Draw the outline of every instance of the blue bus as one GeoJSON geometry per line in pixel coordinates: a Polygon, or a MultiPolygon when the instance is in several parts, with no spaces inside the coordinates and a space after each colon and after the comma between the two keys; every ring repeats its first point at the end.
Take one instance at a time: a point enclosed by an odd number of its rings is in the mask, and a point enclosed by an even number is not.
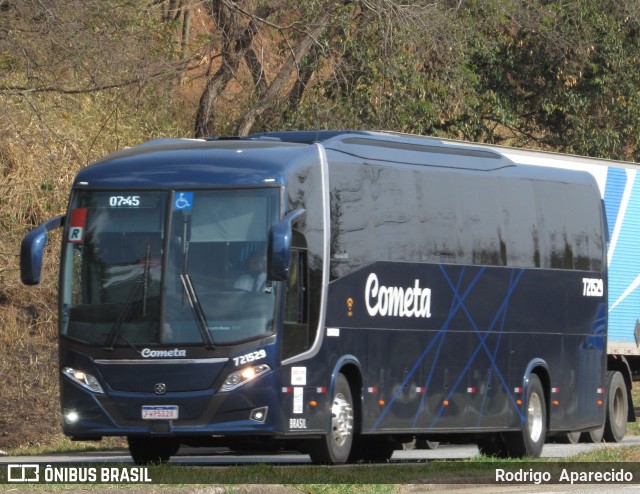
{"type": "Polygon", "coordinates": [[[48,230],[64,226],[59,281],[59,363],[63,432],[75,440],[97,440],[106,436],[126,436],[133,459],[139,463],[167,461],[181,445],[278,448],[296,448],[319,464],[387,460],[399,443],[412,439],[476,441],[482,453],[506,457],[540,456],[547,434],[596,430],[606,424],[607,338],[607,228],[599,191],[594,176],[584,172],[515,164],[498,151],[417,136],[361,131],[301,131],[258,134],[241,138],[161,139],[115,153],[79,171],[73,183],[67,213],[32,230],[22,241],[21,272],[23,283],[38,284],[48,230]]]}

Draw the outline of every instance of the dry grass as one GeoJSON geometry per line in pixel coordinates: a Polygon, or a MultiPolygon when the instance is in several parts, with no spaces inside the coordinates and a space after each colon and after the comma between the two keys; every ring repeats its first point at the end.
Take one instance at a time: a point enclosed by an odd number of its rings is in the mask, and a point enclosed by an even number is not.
{"type": "Polygon", "coordinates": [[[182,128],[175,123],[175,115],[170,115],[171,101],[148,99],[134,103],[125,95],[115,92],[92,96],[44,96],[0,97],[0,449],[12,449],[25,446],[54,444],[60,440],[57,359],[57,288],[60,242],[60,232],[50,234],[40,286],[28,287],[21,284],[19,274],[19,252],[21,239],[29,229],[52,217],[65,211],[70,186],[77,170],[94,160],[117,149],[160,136],[189,135],[189,120],[185,118],[182,128]]]}

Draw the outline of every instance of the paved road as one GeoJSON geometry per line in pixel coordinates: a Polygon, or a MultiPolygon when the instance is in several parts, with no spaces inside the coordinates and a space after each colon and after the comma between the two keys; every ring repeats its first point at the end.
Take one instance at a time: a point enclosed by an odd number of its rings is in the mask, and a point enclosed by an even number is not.
{"type": "MultiPolygon", "coordinates": [[[[465,484],[447,485],[422,483],[401,485],[396,488],[397,494],[477,494],[503,493],[534,494],[542,493],[573,494],[587,492],[595,494],[619,494],[640,493],[640,484],[624,484],[570,485],[560,484],[524,485],[505,484],[481,485],[465,484]]],[[[171,459],[171,463],[178,465],[193,465],[205,467],[223,467],[230,465],[264,463],[280,465],[304,465],[310,463],[309,456],[291,453],[283,453],[268,456],[257,454],[238,455],[222,449],[204,449],[182,448],[178,455],[171,459]]],[[[0,467],[4,464],[29,464],[33,463],[59,465],[67,463],[72,464],[113,464],[120,463],[129,464],[133,467],[132,460],[125,449],[119,451],[72,453],[49,455],[12,457],[8,456],[0,456],[0,467]]],[[[396,451],[392,458],[393,462],[414,464],[443,459],[452,460],[470,458],[479,454],[476,445],[441,445],[435,450],[396,451]]],[[[608,446],[604,444],[579,444],[575,445],[555,444],[546,444],[543,453],[544,458],[566,458],[581,453],[608,446]]],[[[271,485],[259,485],[233,486],[233,492],[244,494],[303,494],[300,490],[293,486],[271,485]]],[[[196,486],[163,486],[138,484],[126,487],[131,494],[167,493],[171,494],[193,492],[196,486]]],[[[229,491],[229,486],[198,486],[195,490],[200,494],[223,494],[229,491]]],[[[91,486],[91,494],[109,494],[113,492],[111,486],[91,486]]],[[[640,436],[633,436],[614,446],[640,446],[640,436]]],[[[60,487],[51,486],[51,490],[41,485],[37,491],[45,493],[57,493],[60,487]]],[[[86,486],[77,485],[77,489],[66,490],[65,492],[86,494],[86,486]]],[[[5,487],[14,487],[0,484],[0,492],[5,487]]],[[[329,485],[326,492],[332,492],[329,485]]]]}
{"type": "MultiPolygon", "coordinates": [[[[210,449],[182,448],[177,455],[170,460],[171,463],[195,465],[228,465],[261,463],[284,464],[302,464],[311,463],[308,456],[295,453],[281,453],[273,455],[255,454],[235,454],[223,449],[210,449]]],[[[17,463],[45,463],[49,462],[62,463],[111,463],[131,463],[132,459],[126,450],[117,451],[72,453],[49,455],[10,457],[6,456],[0,456],[0,464],[17,463]]],[[[395,451],[391,461],[411,461],[420,462],[432,460],[452,460],[470,458],[478,455],[478,448],[474,445],[448,445],[444,444],[433,450],[395,451]]],[[[557,444],[549,443],[544,446],[542,458],[562,458],[571,456],[607,446],[640,446],[640,436],[628,436],[621,443],[613,444],[557,444]]]]}

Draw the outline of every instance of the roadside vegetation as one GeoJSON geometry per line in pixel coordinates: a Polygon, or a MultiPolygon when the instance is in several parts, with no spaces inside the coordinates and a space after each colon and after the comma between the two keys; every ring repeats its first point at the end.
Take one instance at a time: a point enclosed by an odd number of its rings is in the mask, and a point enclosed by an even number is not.
{"type": "Polygon", "coordinates": [[[640,161],[640,73],[637,69],[640,44],[640,3],[634,0],[524,1],[516,0],[401,2],[336,1],[250,0],[43,0],[36,2],[0,0],[0,315],[0,450],[24,452],[78,447],[62,439],[59,426],[56,299],[59,232],[50,239],[40,286],[24,287],[19,281],[19,247],[27,230],[64,211],[70,185],[77,170],[115,150],[158,137],[224,135],[283,129],[338,128],[381,129],[640,161]]]}

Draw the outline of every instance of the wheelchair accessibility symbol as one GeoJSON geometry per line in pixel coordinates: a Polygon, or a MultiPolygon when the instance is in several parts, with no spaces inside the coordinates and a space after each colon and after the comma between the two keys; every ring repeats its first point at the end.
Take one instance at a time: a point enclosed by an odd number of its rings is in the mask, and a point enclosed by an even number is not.
{"type": "Polygon", "coordinates": [[[175,210],[191,210],[193,206],[193,200],[194,192],[176,192],[173,208],[175,210]]]}

